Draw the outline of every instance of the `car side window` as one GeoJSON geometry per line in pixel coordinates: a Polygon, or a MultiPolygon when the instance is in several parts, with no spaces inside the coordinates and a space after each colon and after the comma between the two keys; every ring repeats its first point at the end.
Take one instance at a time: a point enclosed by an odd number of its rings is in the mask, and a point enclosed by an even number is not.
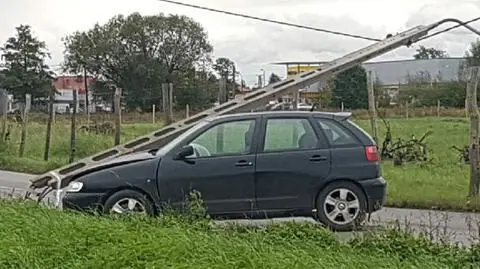
{"type": "Polygon", "coordinates": [[[250,148],[252,143],[255,124],[255,120],[238,120],[240,121],[235,121],[218,124],[208,129],[195,138],[190,144],[194,149],[194,157],[202,157],[244,154],[250,152],[250,148]]]}
{"type": "Polygon", "coordinates": [[[263,151],[266,152],[288,150],[313,149],[317,148],[318,139],[308,119],[296,119],[269,119],[267,120],[263,151]]]}
{"type": "Polygon", "coordinates": [[[324,119],[317,119],[320,126],[323,130],[330,144],[330,145],[337,146],[351,145],[355,145],[359,144],[358,140],[347,130],[338,123],[332,120],[324,119]]]}

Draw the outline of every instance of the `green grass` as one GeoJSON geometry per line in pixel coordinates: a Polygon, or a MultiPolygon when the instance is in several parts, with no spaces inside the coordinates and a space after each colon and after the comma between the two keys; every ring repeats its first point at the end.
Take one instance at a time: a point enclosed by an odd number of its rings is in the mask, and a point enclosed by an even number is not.
{"type": "MultiPolygon", "coordinates": [[[[432,130],[433,134],[427,139],[433,161],[426,167],[421,167],[417,165],[407,165],[403,167],[395,167],[389,162],[383,162],[383,173],[389,184],[387,202],[389,206],[462,210],[480,210],[480,202],[466,203],[469,183],[469,167],[458,160],[458,153],[449,148],[454,145],[461,147],[468,143],[468,121],[464,118],[440,118],[432,117],[428,118],[391,119],[392,133],[394,138],[401,137],[406,138],[413,134],[420,138],[427,130],[432,130]]],[[[35,123],[29,124],[25,158],[18,158],[18,153],[20,129],[14,129],[12,135],[13,141],[5,148],[0,150],[5,152],[0,155],[0,169],[5,169],[23,172],[40,173],[67,163],[69,147],[69,129],[68,122],[58,123],[54,128],[49,162],[43,162],[43,156],[46,125],[35,123]]],[[[77,157],[84,157],[113,146],[113,136],[89,136],[78,132],[77,137],[77,157]]],[[[126,141],[159,128],[160,125],[155,126],[151,124],[123,124],[122,129],[122,141],[126,141]]],[[[357,120],[358,124],[370,132],[370,126],[368,120],[357,120]]],[[[385,129],[383,123],[379,121],[379,137],[383,140],[385,129]]],[[[243,132],[238,134],[243,136],[243,132]]]]}
{"type": "Polygon", "coordinates": [[[287,223],[272,225],[267,228],[249,228],[231,225],[221,228],[204,221],[191,222],[184,218],[171,216],[155,219],[118,219],[61,212],[50,209],[41,208],[30,203],[0,200],[0,268],[59,269],[92,268],[238,268],[371,268],[474,268],[480,264],[480,249],[476,247],[466,250],[455,247],[436,245],[425,239],[416,239],[399,231],[392,231],[368,236],[345,243],[341,243],[329,232],[311,224],[301,224],[287,223]]]}
{"type": "MultiPolygon", "coordinates": [[[[469,167],[460,161],[458,152],[449,148],[454,145],[461,148],[468,143],[468,134],[469,124],[465,118],[414,118],[412,119],[400,119],[390,120],[393,138],[402,137],[406,138],[414,135],[418,138],[430,129],[434,132],[426,141],[431,151],[432,163],[424,167],[417,165],[406,165],[402,167],[395,167],[389,162],[383,162],[383,173],[389,184],[387,197],[388,205],[402,207],[434,208],[439,209],[468,210],[480,210],[480,203],[474,202],[466,204],[469,185],[469,167]]],[[[385,130],[383,123],[379,121],[379,136],[383,141],[385,130]]],[[[358,121],[365,130],[370,131],[369,121],[358,121]]]]}
{"type": "MultiPolygon", "coordinates": [[[[46,134],[46,125],[34,122],[28,123],[26,145],[23,159],[19,157],[19,151],[21,128],[13,128],[11,134],[11,141],[0,151],[4,151],[0,156],[0,169],[31,173],[42,173],[66,164],[68,163],[70,148],[70,127],[68,121],[63,121],[53,125],[49,158],[48,162],[44,162],[44,157],[46,134]]],[[[89,134],[79,131],[76,135],[76,159],[91,155],[114,146],[114,136],[89,134]]],[[[156,125],[150,124],[123,124],[121,131],[121,143],[125,142],[158,129],[163,125],[160,124],[156,125]]]]}

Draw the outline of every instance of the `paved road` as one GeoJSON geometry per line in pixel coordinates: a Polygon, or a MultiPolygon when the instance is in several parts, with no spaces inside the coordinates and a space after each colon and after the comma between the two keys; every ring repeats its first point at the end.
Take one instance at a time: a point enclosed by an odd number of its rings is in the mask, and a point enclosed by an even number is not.
{"type": "MultiPolygon", "coordinates": [[[[474,239],[477,243],[480,238],[480,214],[476,213],[443,212],[431,210],[420,210],[389,208],[385,208],[371,215],[369,227],[373,227],[389,225],[399,225],[403,228],[407,228],[417,232],[427,233],[433,240],[442,240],[452,243],[459,243],[463,245],[470,245],[474,239]]],[[[0,171],[0,190],[24,189],[28,188],[30,179],[33,175],[0,171]]],[[[272,221],[292,221],[292,217],[288,219],[260,220],[253,221],[247,220],[239,220],[236,222],[258,225],[264,225],[272,221]]],[[[293,220],[304,221],[312,221],[312,219],[306,218],[296,218],[293,220]]],[[[340,237],[350,237],[350,234],[344,234],[340,237]]]]}

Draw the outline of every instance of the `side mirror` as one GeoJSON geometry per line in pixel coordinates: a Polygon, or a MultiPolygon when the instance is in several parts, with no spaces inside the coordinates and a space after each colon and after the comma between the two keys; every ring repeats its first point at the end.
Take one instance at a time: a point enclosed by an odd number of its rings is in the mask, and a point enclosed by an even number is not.
{"type": "Polygon", "coordinates": [[[194,154],[194,150],[193,146],[189,145],[185,145],[177,154],[176,153],[175,160],[184,160],[186,157],[194,154]]]}

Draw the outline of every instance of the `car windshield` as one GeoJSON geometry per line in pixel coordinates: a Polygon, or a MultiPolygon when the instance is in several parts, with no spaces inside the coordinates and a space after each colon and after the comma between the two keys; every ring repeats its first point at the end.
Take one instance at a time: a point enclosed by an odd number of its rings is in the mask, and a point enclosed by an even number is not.
{"type": "Polygon", "coordinates": [[[155,154],[157,156],[165,155],[167,153],[175,147],[180,143],[187,137],[192,133],[196,131],[204,126],[210,122],[207,120],[202,120],[202,121],[195,125],[191,128],[179,136],[174,139],[164,146],[158,150],[155,154]]]}

